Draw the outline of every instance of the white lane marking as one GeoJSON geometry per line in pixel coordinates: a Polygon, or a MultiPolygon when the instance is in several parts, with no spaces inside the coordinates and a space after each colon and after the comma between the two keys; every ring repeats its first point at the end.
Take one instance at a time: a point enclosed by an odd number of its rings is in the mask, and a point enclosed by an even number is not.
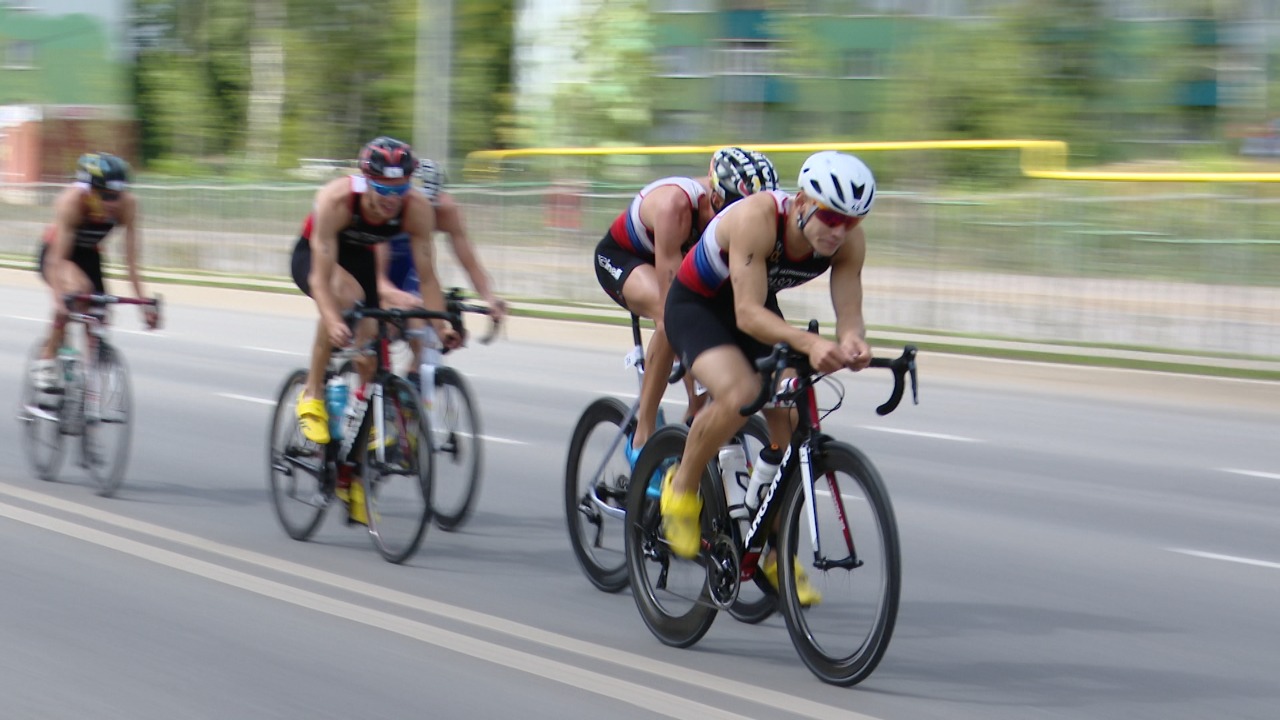
{"type": "Polygon", "coordinates": [[[309,353],[301,352],[290,350],[285,350],[255,346],[240,346],[241,349],[297,357],[309,357],[309,353]]]}
{"type": "Polygon", "coordinates": [[[1240,557],[1187,549],[1171,548],[1166,548],[1171,552],[1207,559],[1217,560],[1271,569],[1280,570],[1280,562],[1276,562],[1240,557]]]}
{"type": "MultiPolygon", "coordinates": [[[[638,393],[628,392],[618,392],[610,390],[611,391],[597,391],[595,395],[612,396],[620,399],[635,400],[639,397],[638,393]]],[[[683,407],[687,405],[687,401],[667,398],[663,398],[662,403],[670,405],[683,407]]]]}
{"type": "Polygon", "coordinates": [[[224,398],[266,405],[273,405],[277,402],[273,399],[269,399],[231,393],[218,392],[214,394],[224,398]]]}
{"type": "Polygon", "coordinates": [[[91,543],[173,569],[331,616],[377,628],[461,654],[591,692],[674,718],[732,718],[736,715],[714,707],[654,689],[651,684],[639,684],[475,638],[428,624],[332,598],[178,553],[18,507],[0,503],[0,515],[39,528],[91,543]]]}
{"type": "Polygon", "coordinates": [[[520,445],[527,445],[527,442],[506,438],[499,437],[488,435],[480,435],[481,439],[487,442],[491,442],[503,444],[520,445]]]}
{"type": "MultiPolygon", "coordinates": [[[[255,397],[233,393],[218,392],[214,394],[219,397],[258,404],[267,405],[274,405],[277,401],[273,399],[255,397]]],[[[500,444],[523,445],[529,444],[524,441],[489,435],[480,435],[481,439],[487,442],[491,442],[500,444]]]]}
{"type": "Polygon", "coordinates": [[[860,429],[889,433],[960,442],[971,442],[976,443],[984,441],[978,439],[961,436],[939,433],[911,430],[871,425],[860,425],[860,429]]]}
{"type": "Polygon", "coordinates": [[[9,314],[4,316],[10,319],[44,323],[50,323],[52,318],[41,318],[26,316],[9,314]]]}
{"type": "Polygon", "coordinates": [[[1280,480],[1280,473],[1274,473],[1241,469],[1225,468],[1218,469],[1223,472],[1258,478],[1274,480],[1280,480]]]}
{"type": "MultiPolygon", "coordinates": [[[[879,720],[874,717],[746,683],[565,636],[491,615],[448,604],[263,554],[230,546],[200,537],[0,482],[0,493],[91,520],[315,583],[512,637],[653,675],[667,682],[682,682],[698,690],[710,689],[750,702],[774,708],[785,713],[817,718],[844,718],[848,720],[879,720]]],[[[649,684],[643,687],[644,708],[652,710],[656,707],[650,701],[656,690],[649,684]]],[[[192,559],[175,553],[179,559],[178,569],[186,569],[192,559]]],[[[585,672],[582,668],[571,668],[575,675],[585,672]]],[[[608,688],[618,682],[610,675],[608,688]]],[[[22,509],[0,504],[1,508],[22,509]]],[[[222,572],[233,572],[215,565],[222,572]]],[[[540,665],[549,662],[539,658],[540,665]]]]}

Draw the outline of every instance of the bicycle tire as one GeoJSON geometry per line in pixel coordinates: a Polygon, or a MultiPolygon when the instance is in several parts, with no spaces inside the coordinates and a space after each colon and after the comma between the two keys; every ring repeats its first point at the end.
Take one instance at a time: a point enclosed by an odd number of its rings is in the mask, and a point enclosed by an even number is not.
{"type": "Polygon", "coordinates": [[[819,537],[827,537],[821,554],[827,559],[834,559],[828,551],[838,546],[842,555],[847,549],[834,521],[828,530],[822,520],[843,513],[863,565],[854,569],[833,568],[810,580],[823,591],[822,602],[807,608],[800,605],[796,592],[796,563],[799,558],[814,558],[815,550],[809,546],[810,530],[800,528],[809,519],[804,511],[805,496],[803,482],[798,476],[786,489],[779,535],[778,564],[781,603],[791,639],[806,666],[823,682],[848,687],[866,679],[881,661],[891,638],[896,619],[900,592],[901,560],[895,516],[882,479],[867,457],[850,445],[829,440],[813,458],[815,511],[819,516],[819,537]],[[842,507],[818,499],[821,493],[832,496],[824,482],[829,473],[835,473],[839,497],[854,496],[863,502],[847,503],[842,507]],[[867,619],[865,633],[850,633],[850,628],[860,619],[867,619]],[[858,594],[867,595],[864,603],[858,594]]]}
{"type": "MultiPolygon", "coordinates": [[[[716,608],[712,605],[702,555],[695,561],[678,560],[666,550],[665,542],[661,538],[659,500],[648,492],[650,484],[669,462],[680,460],[689,431],[682,425],[662,427],[649,438],[639,456],[628,489],[626,512],[626,556],[633,597],[642,618],[649,630],[665,645],[682,648],[692,646],[708,632],[717,614],[716,608]],[[684,581],[679,592],[671,592],[669,586],[673,569],[684,581]],[[657,571],[657,578],[651,578],[650,565],[657,571]],[[695,597],[690,589],[696,584],[699,588],[695,597]],[[692,580],[697,577],[701,578],[700,585],[692,580]]],[[[723,501],[716,501],[709,471],[704,471],[700,486],[704,502],[702,515],[704,536],[711,531],[709,520],[726,514],[723,501]]]]}
{"type": "Polygon", "coordinates": [[[384,559],[394,564],[403,563],[417,551],[432,520],[432,487],[434,459],[427,416],[423,411],[417,388],[402,377],[380,372],[378,380],[383,389],[383,409],[386,438],[370,440],[375,423],[367,419],[356,442],[366,447],[362,477],[369,532],[375,546],[384,559]],[[385,449],[385,462],[377,459],[375,449],[379,441],[385,449]]]}
{"type": "MultiPolygon", "coordinates": [[[[778,610],[778,599],[776,590],[766,581],[762,572],[755,572],[752,579],[751,590],[740,586],[738,596],[727,611],[735,619],[746,624],[758,624],[773,615],[778,610]],[[743,595],[744,589],[749,594],[743,595]]],[[[770,443],[769,428],[764,419],[758,415],[752,415],[738,434],[739,440],[743,443],[748,460],[753,461],[758,457],[758,447],[768,447],[770,443]]],[[[742,548],[744,540],[739,522],[728,523],[736,547],[742,548]]]]}
{"type": "Polygon", "coordinates": [[[267,466],[268,484],[273,507],[282,527],[288,536],[299,541],[306,541],[313,535],[321,523],[329,503],[326,487],[326,478],[330,471],[323,448],[303,439],[296,415],[296,401],[306,382],[307,372],[299,369],[287,377],[281,389],[270,419],[267,466]]]}
{"type": "Polygon", "coordinates": [[[103,339],[99,339],[98,358],[92,369],[98,376],[98,417],[94,423],[86,422],[85,429],[80,439],[81,462],[95,482],[99,496],[109,497],[115,494],[122,485],[129,457],[133,423],[133,409],[130,377],[127,366],[118,350],[103,339]],[[113,442],[109,436],[109,428],[116,428],[119,432],[113,442]],[[105,459],[107,453],[113,453],[109,462],[105,459]]]}
{"type": "Polygon", "coordinates": [[[634,421],[624,429],[623,422],[629,411],[628,407],[614,397],[603,397],[595,400],[584,410],[574,429],[569,447],[564,484],[565,515],[568,534],[578,563],[590,582],[602,592],[617,593],[629,585],[625,545],[625,520],[612,517],[600,509],[595,500],[625,510],[627,489],[630,481],[630,468],[624,453],[623,438],[634,426],[634,421]],[[617,442],[613,454],[608,459],[595,457],[589,453],[585,468],[583,458],[589,447],[597,447],[589,441],[600,426],[609,426],[604,436],[606,443],[617,442]],[[579,477],[584,473],[594,473],[597,468],[602,468],[601,477],[579,477]]]}
{"type": "Polygon", "coordinates": [[[24,452],[38,478],[45,481],[53,481],[57,477],[63,458],[64,435],[61,429],[60,400],[57,407],[41,407],[32,378],[32,365],[42,354],[45,342],[41,340],[35,343],[28,355],[24,369],[18,419],[23,426],[24,438],[24,452]]]}
{"type": "Polygon", "coordinates": [[[432,498],[433,518],[436,526],[445,531],[456,531],[467,521],[474,509],[480,487],[483,468],[483,452],[480,421],[469,385],[463,376],[453,368],[442,365],[435,368],[434,381],[436,387],[434,402],[428,417],[433,449],[436,455],[432,483],[432,498]]]}

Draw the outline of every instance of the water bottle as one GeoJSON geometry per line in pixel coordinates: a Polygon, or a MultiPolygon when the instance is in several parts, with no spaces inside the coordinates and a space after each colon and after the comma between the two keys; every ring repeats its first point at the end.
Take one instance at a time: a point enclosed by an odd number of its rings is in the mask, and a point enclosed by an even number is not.
{"type": "Polygon", "coordinates": [[[349,388],[344,378],[340,375],[336,375],[326,383],[325,397],[326,407],[329,418],[331,439],[341,440],[343,436],[343,421],[349,395],[349,388]]]}
{"type": "Polygon", "coordinates": [[[719,450],[719,461],[724,489],[731,517],[738,518],[747,518],[747,513],[744,503],[748,481],[750,477],[746,462],[745,451],[742,444],[735,438],[730,443],[719,450]]]}
{"type": "Polygon", "coordinates": [[[436,366],[440,364],[442,357],[441,353],[435,347],[425,346],[422,351],[423,355],[423,361],[419,367],[420,392],[423,405],[429,410],[433,407],[435,388],[434,375],[436,366]]]}
{"type": "Polygon", "coordinates": [[[63,346],[58,349],[57,354],[60,366],[63,372],[65,382],[69,384],[74,381],[75,377],[76,365],[79,359],[79,351],[73,346],[63,346]]]}
{"type": "Polygon", "coordinates": [[[784,457],[784,450],[775,444],[761,450],[759,457],[753,469],[745,495],[746,505],[744,517],[748,517],[755,513],[761,503],[761,495],[774,482],[784,457]]]}
{"type": "Polygon", "coordinates": [[[365,400],[367,386],[362,386],[352,393],[350,402],[346,404],[344,419],[345,426],[342,432],[344,453],[349,450],[362,424],[367,407],[365,400]]]}

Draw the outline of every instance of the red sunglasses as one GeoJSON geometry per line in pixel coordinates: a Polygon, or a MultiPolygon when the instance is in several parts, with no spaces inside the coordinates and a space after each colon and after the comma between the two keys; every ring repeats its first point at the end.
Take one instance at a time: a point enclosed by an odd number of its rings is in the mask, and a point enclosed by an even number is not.
{"type": "Polygon", "coordinates": [[[832,228],[851,227],[861,219],[857,217],[846,215],[830,209],[819,207],[814,214],[819,221],[832,228]]]}

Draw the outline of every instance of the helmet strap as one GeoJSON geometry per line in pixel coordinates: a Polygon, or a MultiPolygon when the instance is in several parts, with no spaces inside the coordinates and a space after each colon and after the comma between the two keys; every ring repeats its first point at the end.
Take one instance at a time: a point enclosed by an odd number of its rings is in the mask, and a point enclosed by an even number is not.
{"type": "Polygon", "coordinates": [[[798,213],[796,225],[799,230],[803,231],[808,222],[816,212],[818,208],[816,204],[811,208],[809,209],[807,213],[798,213]]]}

